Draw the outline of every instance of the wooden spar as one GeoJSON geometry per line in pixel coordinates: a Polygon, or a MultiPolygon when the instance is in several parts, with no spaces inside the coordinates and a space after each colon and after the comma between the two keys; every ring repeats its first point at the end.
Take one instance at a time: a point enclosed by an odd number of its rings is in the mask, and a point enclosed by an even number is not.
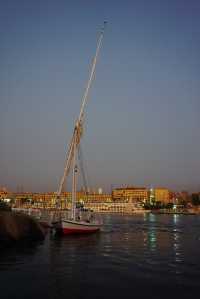
{"type": "Polygon", "coordinates": [[[86,86],[84,94],[82,99],[82,103],[78,120],[79,123],[81,121],[83,116],[84,110],[85,107],[88,99],[89,90],[91,86],[91,84],[94,78],[95,70],[98,56],[100,48],[102,44],[102,41],[105,29],[106,23],[105,21],[103,27],[101,30],[97,45],[96,52],[93,61],[92,65],[88,82],[86,86]]]}
{"type": "MultiPolygon", "coordinates": [[[[98,40],[95,55],[92,64],[88,81],[83,95],[81,107],[78,119],[75,124],[75,126],[71,141],[67,152],[66,159],[63,176],[62,177],[60,181],[59,186],[57,193],[57,198],[60,204],[60,197],[63,187],[66,178],[70,170],[72,162],[75,154],[76,157],[76,151],[80,142],[80,139],[82,135],[82,126],[84,111],[86,104],[88,100],[89,91],[91,87],[92,82],[94,78],[97,60],[101,46],[106,24],[106,22],[104,22],[103,27],[100,32],[100,34],[98,40]]],[[[74,174],[74,169],[73,172],[74,174]]]]}

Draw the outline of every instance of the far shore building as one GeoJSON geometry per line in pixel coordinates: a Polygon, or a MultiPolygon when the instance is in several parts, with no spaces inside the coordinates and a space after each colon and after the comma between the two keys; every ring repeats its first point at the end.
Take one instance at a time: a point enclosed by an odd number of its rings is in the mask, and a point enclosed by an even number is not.
{"type": "Polygon", "coordinates": [[[2,200],[6,198],[8,194],[7,192],[3,191],[0,190],[0,200],[2,200]]]}
{"type": "Polygon", "coordinates": [[[160,202],[164,204],[172,203],[173,201],[173,200],[170,194],[170,190],[166,188],[155,188],[154,191],[154,196],[155,202],[160,202]]]}
{"type": "Polygon", "coordinates": [[[148,198],[148,189],[144,187],[124,187],[120,188],[117,188],[112,190],[112,199],[115,201],[125,201],[135,203],[143,203],[147,202],[148,198]]]}
{"type": "MultiPolygon", "coordinates": [[[[40,193],[31,193],[25,192],[27,193],[13,193],[13,196],[15,200],[16,206],[27,205],[25,206],[33,205],[36,207],[55,207],[55,206],[57,202],[57,196],[56,192],[40,193]]],[[[84,203],[91,202],[111,202],[111,196],[110,194],[106,194],[92,193],[87,194],[83,192],[77,192],[77,201],[84,203]]],[[[60,198],[60,203],[63,208],[67,207],[69,202],[71,202],[71,192],[62,192],[60,198]]]]}
{"type": "Polygon", "coordinates": [[[4,201],[5,202],[9,202],[11,201],[13,197],[11,192],[10,192],[4,187],[0,187],[0,200],[4,201]]]}
{"type": "Polygon", "coordinates": [[[5,199],[8,195],[8,192],[6,188],[4,187],[0,187],[0,200],[1,200],[5,199]]]}

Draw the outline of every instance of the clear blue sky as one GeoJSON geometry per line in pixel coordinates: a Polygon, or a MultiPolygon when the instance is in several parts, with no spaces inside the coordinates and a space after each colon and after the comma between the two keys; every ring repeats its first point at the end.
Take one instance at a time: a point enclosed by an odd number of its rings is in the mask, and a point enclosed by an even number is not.
{"type": "Polygon", "coordinates": [[[78,114],[84,87],[88,77],[89,66],[95,50],[98,32],[104,20],[109,21],[98,63],[95,78],[86,112],[86,126],[83,141],[83,148],[90,184],[95,188],[101,187],[109,192],[111,185],[118,186],[124,184],[140,186],[165,186],[172,189],[195,191],[200,190],[200,14],[200,2],[196,0],[145,0],[129,1],[89,0],[58,1],[0,0],[0,186],[6,186],[12,190],[17,190],[17,186],[23,185],[24,191],[55,191],[63,171],[66,147],[73,131],[74,121],[78,114]]]}

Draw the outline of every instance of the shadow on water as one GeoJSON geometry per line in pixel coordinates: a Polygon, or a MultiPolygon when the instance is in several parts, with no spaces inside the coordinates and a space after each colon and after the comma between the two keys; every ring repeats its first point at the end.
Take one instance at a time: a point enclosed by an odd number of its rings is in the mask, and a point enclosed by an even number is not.
{"type": "Polygon", "coordinates": [[[16,255],[33,254],[37,251],[38,247],[42,246],[43,245],[45,241],[43,240],[36,241],[30,240],[19,240],[21,241],[13,242],[9,243],[9,245],[3,245],[3,243],[0,247],[0,262],[3,256],[8,256],[9,254],[16,253],[16,255]]]}

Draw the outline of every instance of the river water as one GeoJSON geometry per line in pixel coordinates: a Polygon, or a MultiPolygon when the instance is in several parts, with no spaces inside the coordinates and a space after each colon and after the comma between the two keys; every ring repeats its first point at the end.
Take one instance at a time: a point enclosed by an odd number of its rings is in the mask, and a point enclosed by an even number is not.
{"type": "Polygon", "coordinates": [[[199,298],[200,278],[200,216],[178,215],[156,215],[152,214],[129,216],[103,214],[104,224],[102,232],[90,235],[59,237],[49,233],[44,241],[38,244],[28,244],[0,251],[0,298],[4,299],[25,298],[31,299],[42,298],[46,299],[75,298],[165,298],[192,298],[192,296],[199,298]]]}

